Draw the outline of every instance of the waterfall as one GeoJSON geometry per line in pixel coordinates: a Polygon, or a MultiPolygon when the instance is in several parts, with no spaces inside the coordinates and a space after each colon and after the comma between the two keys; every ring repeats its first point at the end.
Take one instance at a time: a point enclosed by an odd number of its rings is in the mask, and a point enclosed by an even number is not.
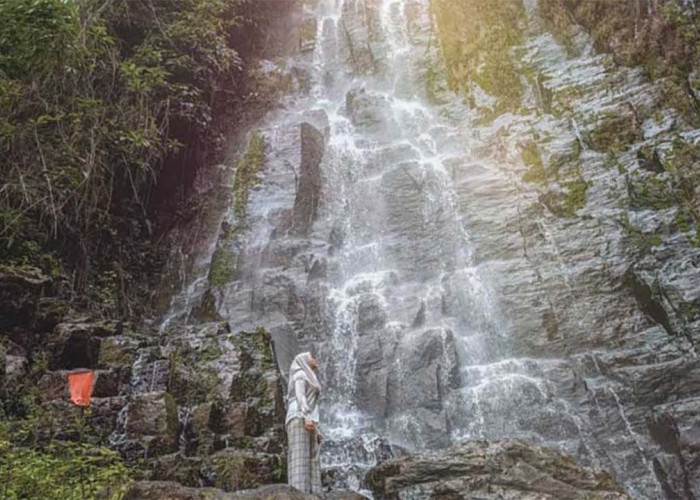
{"type": "MultiPolygon", "coordinates": [[[[176,296],[166,322],[190,316],[197,305],[213,298],[217,315],[229,322],[234,331],[264,326],[274,338],[283,371],[292,354],[308,347],[316,352],[325,389],[321,408],[322,430],[326,438],[322,461],[337,485],[359,489],[362,472],[388,453],[386,443],[412,451],[441,447],[469,439],[523,438],[564,451],[585,463],[610,468],[625,480],[638,482],[641,497],[658,488],[648,471],[649,457],[622,410],[621,399],[606,380],[584,367],[598,362],[596,352],[574,359],[562,355],[562,349],[524,349],[519,331],[541,330],[541,324],[512,324],[505,308],[525,308],[528,304],[504,303],[496,290],[541,279],[537,271],[509,266],[505,253],[522,251],[507,235],[491,234],[498,211],[517,213],[516,222],[499,228],[515,234],[522,230],[521,195],[513,186],[513,176],[482,151],[502,147],[505,160],[509,149],[478,123],[474,111],[448,87],[429,0],[320,0],[307,3],[301,49],[285,61],[263,65],[263,71],[292,75],[282,106],[265,117],[253,131],[264,140],[264,164],[252,186],[233,186],[234,193],[246,190],[244,215],[232,205],[215,220],[231,228],[205,242],[206,251],[180,295],[176,296]],[[625,417],[623,437],[605,428],[605,414],[590,407],[611,394],[616,396],[608,405],[625,417]],[[223,250],[234,256],[235,272],[214,284],[211,278],[215,254],[223,250]],[[628,459],[644,463],[643,472],[630,474],[623,462],[628,459]],[[606,451],[611,444],[622,451],[623,459],[612,457],[606,451]]],[[[535,220],[563,282],[567,299],[574,302],[569,272],[555,241],[541,220],[535,220]]],[[[554,314],[545,292],[545,319],[554,314]]],[[[241,168],[240,159],[228,168],[241,168]]]]}

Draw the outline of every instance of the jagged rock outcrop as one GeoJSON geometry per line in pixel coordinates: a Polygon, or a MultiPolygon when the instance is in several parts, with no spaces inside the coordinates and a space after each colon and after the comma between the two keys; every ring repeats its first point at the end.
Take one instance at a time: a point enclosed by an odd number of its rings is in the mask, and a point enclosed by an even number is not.
{"type": "Polygon", "coordinates": [[[555,499],[559,500],[590,499],[631,499],[607,472],[596,469],[582,467],[570,458],[549,449],[536,446],[517,440],[504,440],[494,442],[472,441],[444,450],[389,460],[370,470],[366,477],[366,483],[377,500],[408,499],[438,499],[449,498],[472,499],[555,499]]]}
{"type": "MultiPolygon", "coordinates": [[[[499,314],[508,333],[511,359],[489,367],[466,368],[466,378],[473,381],[462,404],[467,413],[487,422],[485,437],[509,435],[498,429],[520,429],[524,436],[539,436],[586,462],[606,467],[638,498],[690,498],[700,493],[697,477],[697,422],[698,366],[697,349],[699,280],[696,218],[692,214],[697,203],[695,166],[698,136],[692,96],[670,75],[680,68],[676,31],[688,21],[679,2],[540,1],[523,1],[525,23],[514,24],[507,49],[514,73],[522,75],[513,92],[522,95],[511,108],[498,110],[488,98],[473,103],[482,118],[473,124],[480,143],[478,157],[454,170],[457,193],[481,271],[490,278],[491,291],[499,298],[499,314]],[[671,41],[669,61],[661,61],[657,49],[671,41]],[[531,360],[545,355],[547,362],[533,364],[531,360]]],[[[463,35],[458,28],[473,20],[472,9],[477,3],[488,13],[495,3],[472,2],[438,14],[438,31],[453,49],[463,35]]],[[[454,72],[471,62],[454,56],[454,72]]],[[[465,425],[476,431],[481,425],[464,418],[465,425]]],[[[496,33],[501,21],[491,20],[488,24],[496,33]]],[[[434,0],[436,8],[448,3],[434,0]]]]}
{"type": "MultiPolygon", "coordinates": [[[[225,322],[172,328],[162,337],[151,331],[144,331],[119,321],[92,321],[82,318],[76,321],[59,323],[43,344],[28,345],[22,356],[15,355],[22,347],[9,344],[0,351],[3,411],[10,416],[17,411],[13,397],[31,392],[37,395],[38,407],[32,411],[42,424],[33,431],[40,441],[55,439],[81,441],[116,448],[128,461],[138,461],[146,474],[154,479],[177,480],[187,486],[216,486],[230,491],[284,480],[286,476],[285,438],[283,429],[284,409],[281,383],[269,336],[264,330],[233,333],[225,322]],[[90,409],[86,413],[70,402],[66,372],[78,368],[94,369],[96,375],[90,409]]],[[[22,426],[21,420],[9,424],[22,426]]]]}

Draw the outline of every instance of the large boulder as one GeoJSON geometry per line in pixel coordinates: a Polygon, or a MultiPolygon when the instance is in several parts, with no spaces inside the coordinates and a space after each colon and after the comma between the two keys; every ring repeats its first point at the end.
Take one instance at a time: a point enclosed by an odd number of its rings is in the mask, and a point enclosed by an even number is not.
{"type": "Polygon", "coordinates": [[[550,449],[532,445],[520,440],[472,441],[443,450],[389,460],[370,470],[365,480],[377,500],[388,499],[439,499],[449,498],[472,499],[626,499],[630,498],[608,473],[598,469],[580,466],[572,459],[550,449]]]}
{"type": "MultiPolygon", "coordinates": [[[[317,500],[322,498],[316,495],[306,494],[286,484],[270,484],[251,489],[234,492],[226,492],[220,489],[207,487],[203,488],[187,487],[173,481],[136,481],[125,495],[124,500],[140,500],[144,499],[157,500],[317,500]]],[[[351,491],[337,490],[325,493],[322,497],[328,500],[362,500],[367,498],[362,495],[351,491]]]]}
{"type": "MultiPolygon", "coordinates": [[[[316,500],[321,497],[303,493],[286,484],[275,484],[265,485],[258,488],[234,492],[227,492],[214,488],[198,488],[186,487],[176,482],[168,481],[136,481],[125,495],[124,500],[140,500],[144,499],[159,500],[316,500]]],[[[361,500],[366,497],[353,492],[343,491],[332,491],[323,496],[327,499],[338,500],[361,500]]]]}

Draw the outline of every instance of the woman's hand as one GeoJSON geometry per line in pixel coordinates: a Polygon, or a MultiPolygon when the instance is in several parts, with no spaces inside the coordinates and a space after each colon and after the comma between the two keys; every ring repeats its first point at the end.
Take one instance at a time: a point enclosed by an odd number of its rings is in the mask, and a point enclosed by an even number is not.
{"type": "Polygon", "coordinates": [[[315,430],[315,423],[312,421],[306,421],[305,424],[305,429],[309,432],[311,432],[315,430]]]}

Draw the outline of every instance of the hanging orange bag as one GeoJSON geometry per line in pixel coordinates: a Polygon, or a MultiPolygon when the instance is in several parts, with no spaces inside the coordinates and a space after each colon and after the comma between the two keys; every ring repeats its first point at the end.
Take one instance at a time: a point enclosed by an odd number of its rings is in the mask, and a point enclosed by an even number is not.
{"type": "Polygon", "coordinates": [[[67,374],[70,390],[70,398],[73,403],[79,406],[86,407],[90,405],[90,400],[93,388],[94,380],[94,371],[90,370],[84,370],[86,371],[71,372],[67,374]]]}

